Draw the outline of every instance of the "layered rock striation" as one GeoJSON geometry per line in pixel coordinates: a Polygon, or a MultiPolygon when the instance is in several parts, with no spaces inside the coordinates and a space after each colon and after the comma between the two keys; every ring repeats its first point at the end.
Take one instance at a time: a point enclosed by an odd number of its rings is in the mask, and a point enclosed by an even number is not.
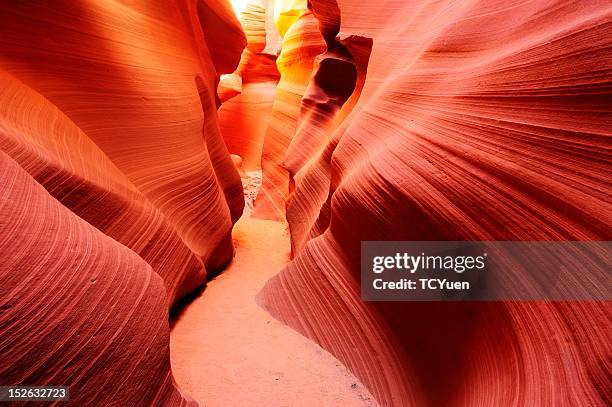
{"type": "Polygon", "coordinates": [[[168,309],[219,271],[232,259],[231,229],[244,207],[241,181],[220,134],[216,110],[218,76],[235,70],[247,40],[228,2],[193,0],[183,1],[4,2],[0,7],[0,135],[2,192],[0,232],[5,259],[0,266],[1,307],[0,318],[0,382],[4,385],[68,385],[74,405],[176,405],[189,403],[173,384],[168,353],[168,309]]]}
{"type": "MultiPolygon", "coordinates": [[[[366,303],[359,298],[360,240],[609,240],[612,235],[611,215],[609,117],[611,94],[610,43],[612,8],[605,2],[516,1],[430,2],[389,0],[367,5],[355,0],[311,0],[309,6],[323,36],[334,37],[339,24],[339,39],[356,36],[372,40],[365,81],[356,101],[338,126],[331,125],[346,94],[334,99],[314,74],[307,87],[313,90],[301,99],[302,125],[288,129],[291,146],[282,157],[294,188],[288,193],[287,219],[291,227],[294,259],[260,294],[261,304],[273,314],[323,346],[353,371],[382,405],[609,405],[610,399],[609,361],[610,304],[605,302],[447,303],[366,303]],[[315,95],[332,103],[325,105],[312,103],[315,95]]],[[[339,85],[348,76],[331,75],[339,85]]],[[[329,48],[317,58],[322,62],[331,52],[329,48]]]]}
{"type": "Polygon", "coordinates": [[[279,80],[279,75],[276,65],[276,49],[280,40],[274,27],[269,25],[272,17],[267,10],[273,8],[272,1],[257,0],[248,2],[240,15],[240,21],[247,39],[247,45],[243,52],[237,69],[231,74],[223,76],[219,86],[219,94],[223,103],[219,111],[219,121],[222,135],[230,152],[241,157],[245,170],[254,171],[261,169],[261,157],[265,134],[269,124],[276,86],[279,80]]]}
{"type": "Polygon", "coordinates": [[[359,286],[361,240],[609,240],[611,236],[610,141],[612,7],[605,1],[516,0],[434,1],[390,0],[250,0],[237,18],[226,0],[60,1],[0,3],[0,237],[0,359],[1,384],[69,385],[74,405],[188,405],[194,402],[173,383],[168,354],[168,310],[225,266],[233,257],[231,232],[245,205],[237,162],[249,173],[262,170],[262,185],[255,202],[254,217],[288,221],[293,260],[259,292],[258,302],[273,316],[319,344],[352,372],[381,406],[610,405],[610,302],[373,303],[361,301],[359,286]]]}

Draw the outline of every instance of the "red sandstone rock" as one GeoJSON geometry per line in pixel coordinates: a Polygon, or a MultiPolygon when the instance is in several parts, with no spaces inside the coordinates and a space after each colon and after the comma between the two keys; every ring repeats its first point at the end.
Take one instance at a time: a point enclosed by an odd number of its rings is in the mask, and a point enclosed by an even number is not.
{"type": "MultiPolygon", "coordinates": [[[[612,234],[609,222],[612,206],[610,198],[609,119],[602,113],[610,110],[610,23],[612,8],[604,2],[510,1],[446,2],[383,1],[370,8],[355,0],[338,0],[341,18],[334,14],[335,2],[312,0],[313,13],[321,19],[322,33],[341,20],[340,36],[356,35],[373,39],[365,84],[355,106],[335,132],[315,139],[326,140],[321,152],[300,167],[288,213],[296,259],[264,288],[260,298],[267,310],[329,350],[361,379],[381,405],[606,405],[610,403],[608,364],[609,354],[610,308],[608,303],[380,303],[363,303],[359,297],[359,245],[362,240],[609,240],[612,234]]],[[[290,161],[301,151],[312,148],[310,138],[295,139],[290,161]]]]}
{"type": "Polygon", "coordinates": [[[195,405],[174,386],[170,369],[166,290],[162,281],[138,255],[90,225],[56,200],[15,161],[0,151],[0,235],[0,251],[3,257],[0,267],[0,308],[1,346],[0,382],[4,385],[68,385],[72,405],[195,405]]]}
{"type": "Polygon", "coordinates": [[[304,3],[304,8],[291,8],[282,11],[281,17],[277,18],[277,26],[283,38],[282,50],[276,63],[282,76],[276,88],[270,122],[265,134],[261,160],[263,175],[262,186],[255,204],[254,216],[258,218],[279,220],[285,218],[285,203],[289,190],[289,175],[283,164],[286,152],[296,130],[300,113],[301,101],[310,80],[315,57],[324,51],[324,41],[318,29],[318,23],[313,14],[306,9],[304,3]]]}
{"type": "MultiPolygon", "coordinates": [[[[143,2],[130,5],[96,3],[83,10],[76,8],[45,5],[30,7],[24,2],[4,4],[1,24],[0,67],[40,94],[64,114],[90,139],[161,214],[191,251],[206,265],[217,265],[229,261],[232,252],[230,242],[231,220],[239,216],[243,205],[240,181],[218,132],[214,104],[216,70],[212,64],[196,14],[186,14],[196,8],[195,0],[184,7],[168,2],[143,2]],[[40,28],[53,25],[43,35],[50,40],[40,42],[40,28]],[[138,17],[139,24],[131,25],[125,15],[138,17]],[[153,29],[159,34],[154,37],[140,34],[153,29]],[[77,12],[80,18],[71,18],[70,12],[77,12]],[[201,198],[209,201],[207,206],[200,205],[201,198]]],[[[228,35],[241,28],[229,27],[228,35]]],[[[239,45],[234,51],[234,56],[242,52],[239,45]]],[[[233,48],[223,44],[225,52],[233,48]]]]}
{"type": "Polygon", "coordinates": [[[191,401],[174,386],[168,359],[167,309],[232,259],[231,228],[244,209],[241,181],[229,152],[239,155],[246,170],[263,169],[263,185],[256,202],[256,217],[288,220],[294,260],[261,291],[260,302],[271,314],[325,348],[352,372],[382,406],[610,405],[610,303],[364,303],[359,294],[359,253],[361,240],[610,240],[612,205],[610,186],[610,48],[612,7],[603,1],[582,2],[498,0],[462,1],[252,0],[241,17],[242,30],[228,3],[214,0],[103,2],[3,2],[0,8],[0,246],[5,259],[0,265],[0,384],[67,384],[77,405],[181,405],[191,401]]]}
{"type": "Polygon", "coordinates": [[[270,31],[276,32],[274,26],[270,27],[267,21],[271,16],[267,15],[266,1],[260,0],[252,0],[246,4],[246,8],[242,11],[240,20],[247,38],[247,46],[242,54],[240,63],[235,72],[223,78],[218,89],[223,103],[219,111],[219,124],[226,144],[230,152],[238,155],[242,158],[246,170],[252,171],[260,168],[264,135],[268,127],[275,91],[279,76],[276,66],[276,55],[266,53],[267,41],[274,41],[270,31]]]}
{"type": "Polygon", "coordinates": [[[170,304],[202,284],[206,276],[205,269],[176,233],[174,229],[161,213],[130,181],[99,148],[64,114],[46,99],[10,75],[0,71],[0,104],[3,108],[0,124],[0,148],[14,159],[54,197],[80,217],[104,233],[138,253],[165,281],[170,304]],[[129,219],[129,227],[125,226],[129,219]]]}
{"type": "Polygon", "coordinates": [[[0,146],[4,158],[1,173],[4,196],[1,203],[3,254],[16,253],[0,266],[4,292],[1,299],[11,310],[2,314],[0,384],[70,384],[72,400],[79,405],[157,405],[180,404],[186,402],[172,384],[168,355],[168,308],[220,270],[232,259],[231,229],[244,207],[241,181],[219,132],[216,110],[216,84],[220,74],[234,71],[245,43],[244,34],[227,1],[185,1],[87,2],[5,2],[0,5],[0,146]]]}

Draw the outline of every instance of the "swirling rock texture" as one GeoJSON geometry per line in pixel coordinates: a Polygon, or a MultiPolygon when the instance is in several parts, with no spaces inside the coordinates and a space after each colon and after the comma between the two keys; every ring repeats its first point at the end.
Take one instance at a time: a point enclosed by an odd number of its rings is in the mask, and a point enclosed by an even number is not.
{"type": "Polygon", "coordinates": [[[318,21],[308,8],[306,1],[297,0],[285,2],[275,1],[275,21],[278,32],[283,38],[281,52],[276,61],[280,75],[280,80],[276,88],[270,121],[265,134],[261,158],[261,166],[263,173],[262,186],[255,204],[254,216],[261,219],[283,220],[285,216],[285,204],[289,190],[289,175],[283,163],[287,149],[296,131],[302,99],[308,85],[316,56],[324,52],[325,42],[318,28],[318,21]]]}
{"type": "MultiPolygon", "coordinates": [[[[610,147],[612,7],[605,1],[421,1],[391,0],[369,3],[353,0],[312,0],[309,5],[324,38],[334,37],[338,25],[341,39],[351,35],[373,40],[365,81],[358,99],[336,130],[326,122],[334,119],[345,93],[323,108],[315,103],[335,95],[316,76],[302,102],[304,114],[301,128],[286,127],[293,145],[280,161],[289,164],[294,191],[290,194],[287,216],[292,232],[294,260],[263,289],[259,301],[275,316],[311,338],[343,362],[363,382],[381,405],[456,406],[529,405],[552,406],[611,405],[610,378],[610,304],[601,302],[427,303],[363,303],[359,296],[359,257],[361,240],[609,240],[612,235],[609,219],[612,213],[610,147]]],[[[350,58],[339,58],[343,67],[350,58]]]]}
{"type": "MultiPolygon", "coordinates": [[[[248,0],[238,20],[227,0],[140,0],[0,1],[0,250],[0,384],[69,385],[73,405],[184,405],[196,403],[177,388],[170,369],[168,311],[233,259],[231,229],[244,210],[244,198],[236,162],[249,171],[261,168],[264,179],[255,203],[254,217],[288,221],[293,260],[264,286],[257,300],[269,313],[327,350],[313,349],[307,340],[299,342],[336,375],[341,363],[353,374],[362,399],[341,397],[359,404],[390,406],[611,406],[611,308],[607,302],[367,303],[359,298],[360,241],[366,240],[611,240],[610,119],[612,92],[612,6],[606,1],[522,0],[379,0],[248,0]]],[[[271,355],[275,349],[266,342],[266,315],[259,314],[256,335],[271,355]]],[[[270,257],[281,261],[282,239],[270,244],[270,257]]],[[[262,252],[262,243],[243,246],[254,254],[262,252]]],[[[265,221],[254,221],[263,239],[265,221]]],[[[240,349],[234,355],[248,355],[250,349],[240,349]]],[[[242,265],[239,279],[250,275],[242,265]]],[[[251,310],[251,299],[240,299],[251,310]]]]}
{"type": "Polygon", "coordinates": [[[99,231],[56,200],[14,160],[0,151],[0,181],[2,185],[0,204],[0,248],[3,258],[0,268],[0,315],[2,363],[0,367],[0,380],[4,384],[70,385],[71,403],[78,405],[196,405],[176,389],[170,373],[166,293],[163,281],[136,253],[99,231]]]}
{"type": "Polygon", "coordinates": [[[0,146],[2,153],[1,245],[4,258],[0,268],[2,310],[0,314],[0,382],[4,384],[61,384],[70,386],[74,405],[162,405],[187,403],[173,385],[168,354],[168,307],[202,284],[232,259],[231,228],[244,209],[241,181],[220,135],[216,111],[216,84],[220,75],[235,70],[247,40],[228,2],[215,1],[146,1],[21,1],[0,3],[0,146]]]}
{"type": "MultiPolygon", "coordinates": [[[[218,129],[214,105],[214,83],[217,73],[209,55],[208,46],[220,46],[212,42],[207,46],[197,18],[201,2],[190,2],[184,5],[146,2],[130,5],[97,3],[85,9],[66,4],[3,4],[1,64],[4,70],[40,94],[67,116],[118,168],[161,213],[187,247],[212,270],[231,258],[230,232],[232,219],[238,218],[242,207],[240,180],[222,142],[218,129]],[[154,26],[157,31],[156,37],[143,35],[154,26]],[[140,26],[130,24],[126,15],[141,22],[140,26]],[[208,206],[199,205],[204,196],[208,206]],[[42,40],[38,30],[46,30],[42,40]]],[[[238,41],[234,48],[234,63],[238,63],[243,43],[238,41]]],[[[222,44],[224,50],[231,49],[231,42],[222,44]]]]}
{"type": "Polygon", "coordinates": [[[240,21],[245,32],[247,40],[247,45],[242,54],[239,66],[231,75],[224,75],[219,86],[219,95],[223,103],[219,111],[219,122],[222,135],[229,151],[241,157],[245,170],[249,171],[258,170],[261,165],[261,155],[264,137],[270,118],[275,91],[280,76],[276,67],[276,47],[274,34],[278,35],[275,28],[268,22],[272,18],[266,10],[274,7],[268,5],[269,1],[254,0],[247,3],[240,16],[240,21]]]}

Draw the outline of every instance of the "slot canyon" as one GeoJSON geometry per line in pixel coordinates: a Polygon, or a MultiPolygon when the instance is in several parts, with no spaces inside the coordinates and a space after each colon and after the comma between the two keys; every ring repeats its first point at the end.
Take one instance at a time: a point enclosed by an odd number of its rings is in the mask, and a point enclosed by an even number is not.
{"type": "Polygon", "coordinates": [[[70,405],[81,406],[608,406],[612,405],[612,308],[609,301],[363,301],[360,289],[361,241],[612,241],[612,2],[601,0],[135,0],[3,0],[0,9],[0,386],[69,386],[70,405]]]}

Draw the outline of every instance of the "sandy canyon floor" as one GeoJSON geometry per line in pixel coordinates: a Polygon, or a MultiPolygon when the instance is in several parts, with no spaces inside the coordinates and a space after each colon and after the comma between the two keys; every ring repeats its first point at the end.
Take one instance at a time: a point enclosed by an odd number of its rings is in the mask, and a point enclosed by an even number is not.
{"type": "Polygon", "coordinates": [[[273,318],[256,303],[256,296],[268,279],[277,274],[289,259],[289,238],[286,223],[243,217],[234,228],[235,258],[226,270],[210,282],[204,291],[179,314],[171,332],[171,358],[174,375],[178,384],[203,406],[376,406],[376,402],[359,380],[335,358],[316,344],[273,318]]]}

